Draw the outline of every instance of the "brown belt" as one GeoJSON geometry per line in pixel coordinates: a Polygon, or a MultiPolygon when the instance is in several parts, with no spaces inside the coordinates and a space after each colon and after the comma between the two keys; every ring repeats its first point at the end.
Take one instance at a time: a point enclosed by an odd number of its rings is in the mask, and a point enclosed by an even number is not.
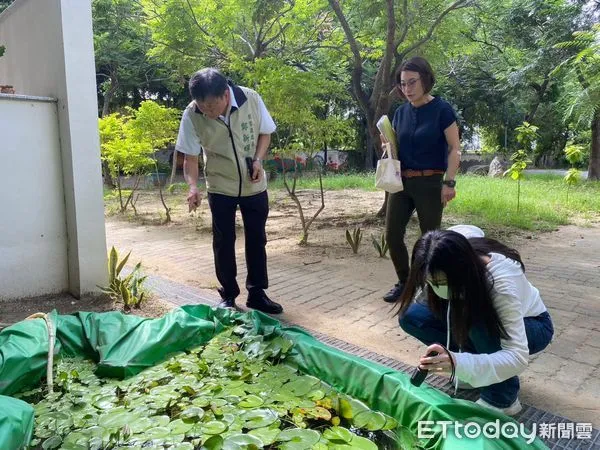
{"type": "Polygon", "coordinates": [[[402,177],[410,178],[412,177],[427,176],[438,175],[438,174],[442,175],[446,172],[442,170],[435,170],[431,169],[419,170],[405,169],[407,170],[402,170],[401,173],[402,177]]]}

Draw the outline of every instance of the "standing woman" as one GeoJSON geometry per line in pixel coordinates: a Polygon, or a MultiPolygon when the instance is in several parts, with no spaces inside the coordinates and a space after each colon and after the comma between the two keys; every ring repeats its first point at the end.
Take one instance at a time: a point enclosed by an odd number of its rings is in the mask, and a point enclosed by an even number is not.
{"type": "MultiPolygon", "coordinates": [[[[409,256],[404,240],[406,228],[411,216],[416,209],[422,233],[439,228],[441,224],[442,212],[445,205],[455,197],[455,178],[460,160],[460,143],[456,115],[450,104],[441,98],[430,94],[436,80],[429,63],[423,57],[413,57],[402,64],[396,74],[396,87],[401,97],[408,100],[396,110],[392,123],[396,132],[399,157],[402,167],[403,191],[389,195],[386,214],[386,238],[398,280],[394,287],[383,297],[386,302],[395,302],[401,295],[409,273],[409,256]]],[[[384,145],[388,145],[384,137],[381,138],[384,145]]]]}

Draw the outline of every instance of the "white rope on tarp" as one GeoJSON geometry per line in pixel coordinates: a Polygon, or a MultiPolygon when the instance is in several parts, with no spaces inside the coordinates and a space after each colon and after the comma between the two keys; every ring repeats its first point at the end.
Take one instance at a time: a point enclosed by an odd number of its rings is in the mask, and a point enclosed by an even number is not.
{"type": "Polygon", "coordinates": [[[46,373],[47,381],[48,393],[53,393],[53,362],[55,342],[55,331],[52,322],[50,318],[47,314],[38,312],[29,316],[24,320],[31,320],[40,318],[44,320],[46,324],[48,332],[48,344],[47,369],[46,373]]]}

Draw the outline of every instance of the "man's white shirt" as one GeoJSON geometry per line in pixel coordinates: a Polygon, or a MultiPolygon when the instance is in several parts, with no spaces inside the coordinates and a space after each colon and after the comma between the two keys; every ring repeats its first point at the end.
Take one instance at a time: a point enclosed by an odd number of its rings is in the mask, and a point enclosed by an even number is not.
{"type": "MultiPolygon", "coordinates": [[[[191,114],[196,114],[189,109],[185,109],[182,118],[175,149],[179,152],[194,156],[200,155],[201,147],[199,138],[192,123],[191,114]]],[[[259,94],[258,98],[260,115],[259,134],[271,134],[276,130],[276,126],[262,99],[259,94]]],[[[230,103],[226,116],[219,116],[219,119],[223,121],[226,125],[229,125],[230,117],[230,113],[233,107],[237,108],[238,106],[232,87],[228,86],[230,94],[230,103]]]]}

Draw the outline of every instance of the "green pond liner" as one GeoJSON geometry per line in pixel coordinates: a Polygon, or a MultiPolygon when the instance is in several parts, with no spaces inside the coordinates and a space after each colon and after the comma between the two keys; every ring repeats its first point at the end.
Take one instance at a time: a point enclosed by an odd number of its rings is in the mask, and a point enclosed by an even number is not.
{"type": "MultiPolygon", "coordinates": [[[[55,356],[84,356],[97,363],[96,374],[105,377],[125,378],[136,374],[165,360],[170,355],[202,345],[228,326],[234,319],[243,316],[262,334],[281,333],[293,341],[295,345],[287,358],[303,372],[316,377],[340,391],[364,402],[374,409],[394,417],[399,423],[417,435],[419,421],[450,421],[462,426],[470,422],[481,426],[498,420],[500,425],[511,423],[510,430],[514,430],[520,425],[507,416],[482,408],[470,401],[454,399],[442,392],[426,385],[417,388],[411,385],[408,375],[328,346],[300,328],[282,326],[279,321],[257,311],[242,313],[200,305],[188,305],[173,310],[161,318],[149,319],[117,312],[97,313],[80,312],[70,315],[58,315],[55,311],[49,314],[56,331],[55,356]]],[[[32,406],[9,395],[39,385],[46,372],[48,349],[48,330],[43,318],[16,323],[0,332],[0,450],[20,450],[28,445],[33,435],[34,414],[32,406]]],[[[511,432],[491,438],[482,433],[472,438],[465,437],[464,428],[462,433],[447,432],[444,438],[440,426],[427,425],[435,429],[424,442],[427,449],[459,450],[508,449],[547,449],[538,437],[532,442],[511,432]]]]}

